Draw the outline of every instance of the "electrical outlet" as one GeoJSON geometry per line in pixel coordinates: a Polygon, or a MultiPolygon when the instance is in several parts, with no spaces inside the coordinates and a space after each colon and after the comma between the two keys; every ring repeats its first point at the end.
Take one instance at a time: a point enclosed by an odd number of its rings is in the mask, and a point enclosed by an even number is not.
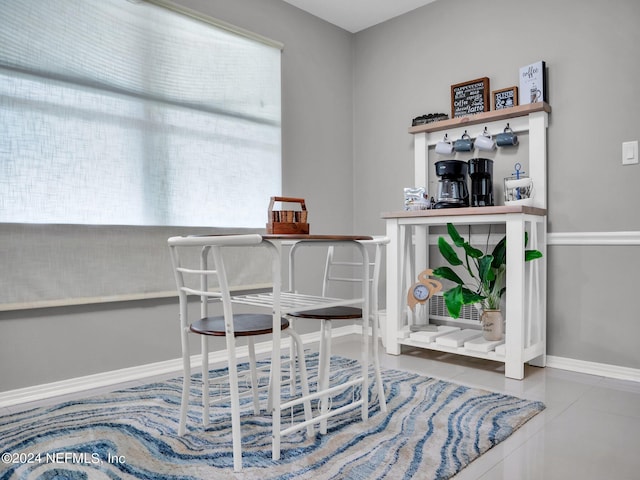
{"type": "Polygon", "coordinates": [[[634,141],[630,142],[622,142],[622,164],[624,165],[639,164],[638,153],[638,141],[634,141]]]}

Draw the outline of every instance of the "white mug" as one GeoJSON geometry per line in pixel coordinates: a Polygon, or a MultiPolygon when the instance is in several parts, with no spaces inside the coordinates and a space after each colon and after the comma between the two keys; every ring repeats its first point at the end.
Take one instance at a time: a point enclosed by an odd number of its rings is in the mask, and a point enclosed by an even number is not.
{"type": "Polygon", "coordinates": [[[496,143],[488,133],[485,133],[478,136],[475,140],[474,144],[478,149],[488,151],[494,150],[496,147],[496,143]]]}
{"type": "Polygon", "coordinates": [[[448,136],[446,134],[444,138],[444,139],[436,144],[435,149],[436,153],[446,155],[450,155],[453,151],[454,147],[452,142],[448,140],[448,136]]]}

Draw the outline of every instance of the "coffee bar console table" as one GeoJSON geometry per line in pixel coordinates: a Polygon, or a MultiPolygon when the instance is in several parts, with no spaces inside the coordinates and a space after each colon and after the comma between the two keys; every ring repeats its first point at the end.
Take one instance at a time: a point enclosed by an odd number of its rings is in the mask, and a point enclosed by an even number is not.
{"type": "Polygon", "coordinates": [[[415,186],[429,186],[428,146],[434,146],[446,132],[449,138],[460,138],[466,130],[472,138],[486,130],[493,135],[503,131],[507,121],[515,134],[529,134],[528,168],[535,190],[533,204],[528,206],[518,205],[391,212],[382,214],[390,242],[387,247],[387,311],[383,335],[387,353],[399,355],[403,345],[435,350],[504,362],[506,378],[524,379],[524,363],[545,366],[546,346],[546,180],[547,153],[546,137],[550,107],[545,103],[526,105],[428,124],[410,128],[409,133],[414,134],[415,186]],[[506,321],[505,343],[486,350],[466,348],[464,344],[457,344],[432,338],[412,335],[409,328],[406,301],[408,286],[415,281],[416,273],[429,267],[429,245],[433,227],[445,225],[450,222],[456,225],[503,225],[507,239],[507,259],[505,307],[503,311],[506,321]],[[529,237],[528,248],[541,250],[543,258],[525,264],[524,257],[525,231],[529,237]]]}

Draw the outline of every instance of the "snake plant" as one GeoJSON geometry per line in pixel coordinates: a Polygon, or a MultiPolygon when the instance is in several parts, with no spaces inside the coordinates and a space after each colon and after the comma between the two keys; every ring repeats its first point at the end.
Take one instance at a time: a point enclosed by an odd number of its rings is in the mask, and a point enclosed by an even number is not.
{"type": "MultiPolygon", "coordinates": [[[[439,236],[438,247],[442,255],[451,266],[463,268],[470,275],[472,284],[466,284],[451,267],[445,266],[433,270],[433,275],[454,282],[455,286],[444,292],[445,304],[450,315],[454,318],[458,318],[463,305],[480,303],[485,310],[499,310],[501,299],[506,290],[505,280],[506,274],[506,236],[501,239],[490,254],[486,254],[462,238],[453,224],[447,223],[447,230],[453,245],[449,244],[445,238],[439,236]],[[460,258],[454,246],[463,249],[465,256],[464,262],[460,258]]],[[[537,250],[525,250],[525,261],[530,261],[542,257],[542,253],[537,250]]],[[[528,242],[528,236],[525,231],[525,249],[528,242]]]]}

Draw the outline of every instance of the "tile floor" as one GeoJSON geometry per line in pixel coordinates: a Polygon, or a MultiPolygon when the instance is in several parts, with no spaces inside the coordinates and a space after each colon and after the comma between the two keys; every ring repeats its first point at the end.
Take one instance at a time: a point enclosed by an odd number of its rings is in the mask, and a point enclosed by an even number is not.
{"type": "MultiPolygon", "coordinates": [[[[505,378],[503,364],[433,351],[407,349],[399,356],[381,355],[382,368],[393,368],[415,372],[467,385],[510,394],[526,399],[543,401],[547,408],[502,443],[479,458],[453,478],[456,480],[538,480],[640,480],[640,383],[616,380],[590,375],[549,368],[526,367],[524,380],[520,381],[505,378]]],[[[349,350],[340,345],[334,348],[334,353],[346,355],[349,350]]]]}
{"type": "MultiPolygon", "coordinates": [[[[411,371],[467,385],[507,393],[524,398],[543,401],[547,408],[502,443],[482,456],[457,475],[453,480],[538,480],[636,480],[640,479],[640,383],[608,379],[602,377],[548,368],[526,367],[525,380],[519,381],[505,378],[503,364],[421,349],[408,349],[398,356],[381,354],[382,367],[411,371]]],[[[359,353],[357,337],[334,340],[332,353],[349,357],[359,353]]],[[[0,415],[36,406],[59,403],[63,398],[57,397],[45,401],[0,408],[0,415]]],[[[80,392],[64,398],[82,398],[94,393],[102,393],[146,381],[136,381],[87,392],[80,392]]]]}

